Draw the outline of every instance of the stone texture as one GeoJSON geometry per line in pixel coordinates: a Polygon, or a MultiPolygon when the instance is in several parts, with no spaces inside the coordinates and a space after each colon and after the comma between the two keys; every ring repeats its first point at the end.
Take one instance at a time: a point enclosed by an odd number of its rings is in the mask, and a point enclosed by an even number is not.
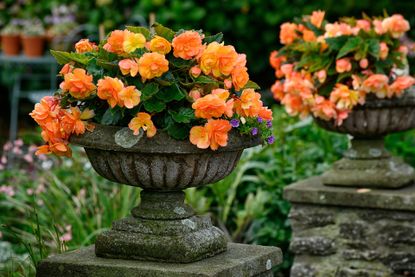
{"type": "Polygon", "coordinates": [[[339,127],[333,120],[327,121],[316,118],[315,121],[321,127],[330,131],[347,134],[353,136],[350,149],[344,153],[344,158],[334,163],[331,169],[324,173],[322,177],[323,183],[327,185],[344,186],[354,186],[393,188],[398,188],[415,182],[415,169],[398,158],[393,157],[384,149],[383,140],[383,136],[396,132],[403,131],[415,128],[415,89],[405,93],[403,97],[388,99],[379,99],[373,95],[369,95],[364,105],[355,107],[352,111],[339,127]]]}
{"type": "Polygon", "coordinates": [[[168,276],[171,277],[200,277],[204,276],[231,277],[249,277],[254,276],[269,277],[273,276],[271,269],[282,262],[282,254],[279,248],[250,245],[237,244],[229,243],[227,252],[208,259],[193,263],[187,264],[163,263],[125,260],[105,259],[94,256],[94,247],[84,248],[76,251],[50,257],[42,262],[38,268],[37,277],[49,277],[53,276],[66,277],[160,277],[168,276]]]}
{"type": "MultiPolygon", "coordinates": [[[[320,177],[313,177],[299,182],[298,182],[287,187],[284,191],[284,198],[291,202],[298,203],[324,205],[331,205],[355,207],[374,208],[389,210],[399,210],[415,212],[415,185],[405,187],[398,190],[378,189],[365,189],[342,187],[332,187],[323,185],[320,177]]],[[[391,216],[408,216],[404,214],[402,215],[396,215],[392,214],[391,216]]],[[[363,214],[368,212],[362,211],[363,214]]],[[[414,214],[411,213],[410,218],[414,214]]],[[[370,215],[375,217],[378,215],[370,215]]]]}
{"type": "Polygon", "coordinates": [[[290,218],[293,222],[293,237],[290,247],[295,254],[295,260],[291,272],[291,277],[315,276],[352,277],[382,277],[415,276],[415,185],[397,190],[367,189],[362,190],[351,188],[323,186],[319,177],[314,177],[289,186],[285,190],[284,195],[292,204],[290,218]],[[305,224],[300,223],[304,218],[305,224]]]}
{"type": "Polygon", "coordinates": [[[144,189],[141,194],[141,204],[132,210],[132,216],[114,222],[112,228],[98,235],[95,246],[96,255],[100,257],[152,261],[189,263],[213,256],[226,251],[227,240],[223,232],[212,225],[209,218],[196,216],[190,206],[184,205],[184,195],[182,190],[189,187],[196,187],[219,181],[231,173],[237,164],[244,149],[260,144],[260,139],[248,136],[243,136],[235,131],[229,132],[228,145],[216,151],[198,148],[187,140],[181,141],[172,139],[167,133],[160,131],[152,138],[148,138],[141,133],[136,137],[128,128],[96,124],[93,132],[87,132],[79,136],[72,136],[70,142],[85,147],[88,157],[95,171],[106,179],[123,184],[140,187],[144,189]]]}

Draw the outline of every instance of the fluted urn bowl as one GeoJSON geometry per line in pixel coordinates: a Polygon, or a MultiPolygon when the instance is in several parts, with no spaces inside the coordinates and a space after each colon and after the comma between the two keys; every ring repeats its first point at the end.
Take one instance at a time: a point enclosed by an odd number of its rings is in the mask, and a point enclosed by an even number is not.
{"type": "Polygon", "coordinates": [[[100,257],[188,263],[212,256],[227,250],[227,240],[223,232],[212,224],[209,217],[203,216],[195,216],[192,208],[184,203],[184,195],[182,189],[201,186],[219,181],[231,173],[237,164],[244,149],[260,144],[260,139],[243,136],[232,130],[229,134],[228,145],[215,151],[208,149],[199,149],[188,141],[176,141],[161,130],[154,137],[148,138],[141,133],[137,137],[127,128],[112,126],[107,126],[96,124],[94,131],[71,137],[71,143],[83,146],[95,171],[106,179],[119,183],[143,188],[140,205],[131,211],[131,216],[114,222],[112,228],[97,236],[95,247],[96,255],[100,257]]]}
{"type": "Polygon", "coordinates": [[[409,90],[401,97],[397,97],[389,99],[380,99],[375,97],[375,95],[368,95],[367,99],[364,105],[355,107],[349,115],[340,126],[335,124],[333,120],[329,121],[325,121],[321,119],[315,118],[315,122],[321,127],[327,130],[338,133],[348,134],[352,136],[350,148],[344,153],[344,158],[338,161],[333,165],[332,169],[324,173],[322,177],[323,182],[327,185],[366,187],[397,188],[414,183],[415,177],[415,170],[400,159],[392,156],[384,147],[384,136],[392,133],[409,130],[415,128],[415,90],[409,90]]]}

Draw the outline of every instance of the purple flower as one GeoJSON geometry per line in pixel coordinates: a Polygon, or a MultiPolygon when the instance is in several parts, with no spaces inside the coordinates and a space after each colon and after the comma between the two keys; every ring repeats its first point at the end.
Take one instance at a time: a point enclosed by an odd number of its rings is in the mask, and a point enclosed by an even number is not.
{"type": "Polygon", "coordinates": [[[257,118],[258,123],[262,123],[263,121],[264,120],[260,117],[257,118]]]}
{"type": "Polygon", "coordinates": [[[231,126],[235,128],[239,127],[240,121],[237,119],[234,119],[230,120],[230,122],[231,126]]]}
{"type": "Polygon", "coordinates": [[[251,134],[255,136],[258,134],[258,128],[254,127],[251,131],[251,134]]]}
{"type": "Polygon", "coordinates": [[[266,123],[267,128],[271,128],[272,126],[272,121],[270,120],[269,119],[266,123]]]}
{"type": "Polygon", "coordinates": [[[275,142],[275,138],[273,135],[267,138],[268,145],[269,144],[273,144],[275,142]]]}

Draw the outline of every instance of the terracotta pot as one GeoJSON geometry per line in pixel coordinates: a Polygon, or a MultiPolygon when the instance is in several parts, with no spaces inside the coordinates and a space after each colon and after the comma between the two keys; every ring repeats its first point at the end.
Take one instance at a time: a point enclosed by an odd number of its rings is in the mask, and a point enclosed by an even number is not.
{"type": "Polygon", "coordinates": [[[21,50],[21,39],[19,35],[3,35],[1,36],[2,46],[2,50],[5,55],[12,56],[19,55],[21,50]]]}
{"type": "Polygon", "coordinates": [[[83,136],[71,136],[71,143],[83,146],[94,169],[105,178],[123,184],[140,187],[144,189],[141,193],[141,204],[132,210],[132,216],[126,218],[113,223],[112,229],[98,236],[95,245],[96,255],[102,257],[161,261],[170,262],[192,262],[224,252],[227,246],[227,240],[223,232],[212,225],[209,217],[195,216],[193,211],[188,205],[184,204],[184,194],[181,189],[200,186],[219,181],[229,175],[235,167],[244,149],[260,144],[259,139],[245,137],[233,132],[229,136],[228,146],[221,148],[216,151],[199,149],[188,141],[176,141],[163,132],[158,132],[156,136],[149,139],[144,135],[134,136],[128,128],[97,125],[93,132],[86,132],[83,136]]]}
{"type": "Polygon", "coordinates": [[[415,127],[415,90],[410,90],[405,93],[403,97],[388,99],[379,99],[370,94],[364,106],[358,106],[351,112],[346,120],[340,126],[336,125],[334,121],[326,121],[316,118],[315,121],[319,126],[327,130],[338,133],[348,134],[352,136],[350,148],[344,153],[344,158],[338,161],[334,164],[332,169],[324,173],[322,177],[323,181],[326,185],[365,187],[399,188],[412,183],[415,181],[415,170],[400,159],[392,156],[384,147],[384,136],[392,133],[409,130],[415,127]]]}
{"type": "Polygon", "coordinates": [[[23,51],[26,56],[31,57],[38,57],[43,55],[44,53],[45,38],[43,37],[22,36],[23,51]]]}

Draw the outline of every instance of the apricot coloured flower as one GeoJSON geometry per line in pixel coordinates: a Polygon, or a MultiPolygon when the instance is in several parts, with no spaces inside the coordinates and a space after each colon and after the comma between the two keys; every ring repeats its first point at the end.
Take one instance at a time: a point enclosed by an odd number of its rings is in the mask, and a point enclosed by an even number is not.
{"type": "Polygon", "coordinates": [[[98,83],[98,92],[97,94],[99,98],[103,100],[107,100],[108,104],[113,108],[118,104],[120,100],[119,97],[119,93],[124,89],[124,85],[120,79],[106,76],[104,78],[99,80],[98,83]]]}
{"type": "Polygon", "coordinates": [[[144,80],[151,79],[162,76],[163,74],[169,70],[169,63],[167,59],[166,59],[164,55],[155,52],[153,53],[145,53],[138,61],[138,69],[139,73],[143,79],[144,80]]]}
{"type": "Polygon", "coordinates": [[[171,50],[171,45],[169,41],[162,37],[157,35],[150,41],[149,46],[150,51],[159,53],[164,55],[168,54],[171,50]]]}
{"type": "Polygon", "coordinates": [[[186,31],[174,37],[172,42],[173,50],[173,55],[178,58],[183,58],[181,59],[189,60],[199,55],[203,51],[202,38],[203,38],[198,32],[194,31],[186,31]]]}
{"type": "Polygon", "coordinates": [[[205,149],[209,147],[213,150],[218,150],[219,146],[223,147],[227,145],[228,139],[228,133],[232,128],[231,124],[226,120],[221,119],[215,120],[211,119],[203,126],[194,126],[190,131],[190,142],[198,147],[198,148],[205,149]]]}
{"type": "Polygon", "coordinates": [[[96,51],[98,50],[98,46],[94,43],[89,41],[89,39],[82,39],[75,44],[75,49],[77,53],[83,53],[96,51]]]}
{"type": "Polygon", "coordinates": [[[93,94],[96,87],[93,83],[93,79],[92,75],[87,74],[86,70],[80,68],[76,68],[72,71],[64,75],[64,81],[60,84],[60,88],[61,88],[63,92],[69,92],[74,98],[83,100],[93,94]]]}
{"type": "Polygon", "coordinates": [[[128,126],[134,133],[134,135],[138,135],[141,129],[145,132],[146,132],[147,137],[152,137],[156,134],[157,130],[153,123],[149,114],[144,112],[140,112],[129,122],[128,126]]]}

